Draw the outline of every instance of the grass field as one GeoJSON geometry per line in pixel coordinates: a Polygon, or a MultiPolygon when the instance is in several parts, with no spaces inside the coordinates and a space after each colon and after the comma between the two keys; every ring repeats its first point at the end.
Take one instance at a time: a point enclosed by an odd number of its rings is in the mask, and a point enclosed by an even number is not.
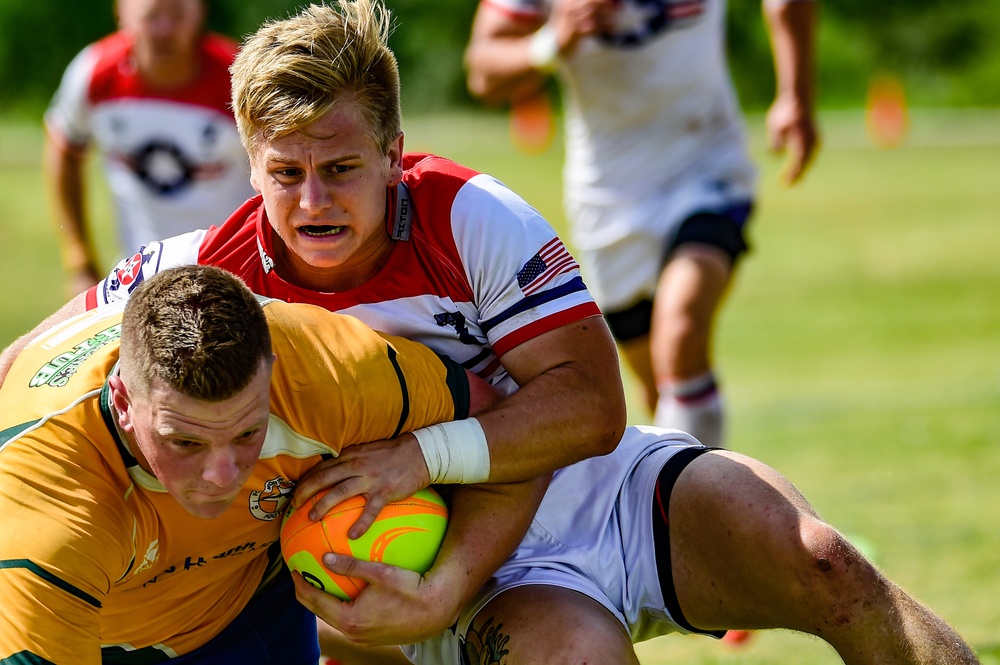
{"type": "MultiPolygon", "coordinates": [[[[1000,113],[957,116],[915,112],[910,142],[892,151],[869,148],[858,113],[824,115],[825,146],[805,184],[790,190],[776,186],[778,159],[762,154],[759,134],[753,132],[753,146],[761,164],[762,194],[751,233],[754,250],[742,268],[721,319],[716,351],[731,413],[731,447],[769,462],[792,479],[830,523],[872,544],[886,573],[944,616],[976,647],[985,663],[1000,664],[1000,481],[1000,219],[1000,195],[994,187],[1000,168],[1000,113]]],[[[36,127],[0,123],[0,289],[9,294],[0,326],[0,345],[29,328],[64,301],[58,256],[39,174],[40,135],[36,127]]],[[[497,175],[561,227],[559,145],[539,155],[522,155],[512,150],[502,117],[479,115],[406,119],[407,149],[435,151],[497,175]]],[[[701,637],[668,637],[639,646],[643,664],[822,664],[840,662],[824,643],[800,635],[761,634],[744,649],[733,650],[701,637]]],[[[118,252],[108,230],[106,193],[99,191],[91,203],[102,219],[99,243],[108,264],[118,252]]],[[[632,422],[646,419],[632,399],[632,422]]]]}

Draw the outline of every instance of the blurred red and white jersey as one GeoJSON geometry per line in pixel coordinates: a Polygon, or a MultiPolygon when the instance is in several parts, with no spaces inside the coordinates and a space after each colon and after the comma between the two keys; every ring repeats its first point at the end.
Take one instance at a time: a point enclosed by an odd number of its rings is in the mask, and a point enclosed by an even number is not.
{"type": "Polygon", "coordinates": [[[151,87],[140,77],[131,55],[132,37],[119,31],[85,48],[71,62],[44,118],[50,139],[81,150],[93,143],[100,150],[117,214],[120,240],[124,248],[133,249],[141,244],[218,223],[254,193],[250,185],[247,155],[240,142],[230,105],[230,79],[228,70],[238,48],[235,42],[219,35],[207,34],[199,41],[200,76],[185,85],[165,91],[151,87]]]}

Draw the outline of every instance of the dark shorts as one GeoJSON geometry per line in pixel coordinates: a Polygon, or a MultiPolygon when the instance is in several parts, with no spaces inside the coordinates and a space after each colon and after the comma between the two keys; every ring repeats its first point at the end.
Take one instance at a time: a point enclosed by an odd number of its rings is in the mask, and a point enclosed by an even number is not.
{"type": "Polygon", "coordinates": [[[105,651],[102,663],[107,664],[140,664],[161,662],[170,665],[316,665],[320,656],[316,626],[316,617],[296,600],[290,573],[284,569],[268,584],[256,593],[241,613],[221,633],[208,643],[190,653],[171,659],[160,652],[148,649],[110,654],[105,651]]]}

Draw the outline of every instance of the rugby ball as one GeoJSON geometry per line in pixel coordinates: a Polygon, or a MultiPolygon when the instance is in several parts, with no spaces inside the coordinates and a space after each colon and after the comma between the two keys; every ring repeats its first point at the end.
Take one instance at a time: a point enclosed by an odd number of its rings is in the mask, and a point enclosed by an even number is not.
{"type": "Polygon", "coordinates": [[[367,583],[361,579],[335,574],[322,565],[322,555],[328,552],[349,555],[359,559],[396,565],[422,574],[432,567],[447,528],[448,510],[443,498],[433,488],[425,488],[410,497],[387,504],[367,532],[356,540],[348,539],[347,532],[361,514],[366,502],[363,496],[355,496],[335,506],[320,521],[311,521],[308,516],[309,511],[326,492],[317,493],[297,510],[290,508],[283,519],[280,537],[282,555],[289,569],[300,574],[312,585],[345,600],[354,599],[367,583]]]}

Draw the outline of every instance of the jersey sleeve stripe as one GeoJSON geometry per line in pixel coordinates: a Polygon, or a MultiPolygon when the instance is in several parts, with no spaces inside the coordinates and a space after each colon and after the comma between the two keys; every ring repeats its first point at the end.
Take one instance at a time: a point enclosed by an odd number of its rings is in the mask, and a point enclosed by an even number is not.
{"type": "Polygon", "coordinates": [[[535,309],[573,293],[587,291],[581,276],[577,276],[570,281],[539,293],[533,294],[524,298],[511,307],[490,319],[481,321],[480,326],[483,332],[487,334],[494,328],[510,318],[529,310],[535,309]]]}
{"type": "Polygon", "coordinates": [[[461,364],[446,356],[437,354],[446,369],[446,383],[452,396],[454,404],[455,419],[460,420],[468,418],[470,414],[471,404],[470,386],[465,368],[461,364]]]}
{"type": "Polygon", "coordinates": [[[53,574],[45,570],[30,560],[24,559],[0,560],[0,569],[25,569],[46,581],[97,608],[102,608],[102,603],[98,599],[83,591],[53,574]]]}
{"type": "Polygon", "coordinates": [[[407,420],[409,415],[410,407],[409,394],[407,388],[406,380],[398,361],[396,351],[391,345],[387,344],[386,347],[388,357],[398,378],[401,391],[402,401],[402,406],[399,420],[391,439],[400,435],[407,420]]]}
{"type": "Polygon", "coordinates": [[[97,293],[103,282],[103,280],[96,285],[91,287],[86,291],[85,302],[85,307],[87,311],[94,309],[98,306],[98,302],[97,293]]]}
{"type": "Polygon", "coordinates": [[[500,339],[493,346],[496,355],[501,356],[522,343],[551,330],[590,317],[603,315],[595,303],[591,301],[573,307],[527,325],[500,339]]]}

